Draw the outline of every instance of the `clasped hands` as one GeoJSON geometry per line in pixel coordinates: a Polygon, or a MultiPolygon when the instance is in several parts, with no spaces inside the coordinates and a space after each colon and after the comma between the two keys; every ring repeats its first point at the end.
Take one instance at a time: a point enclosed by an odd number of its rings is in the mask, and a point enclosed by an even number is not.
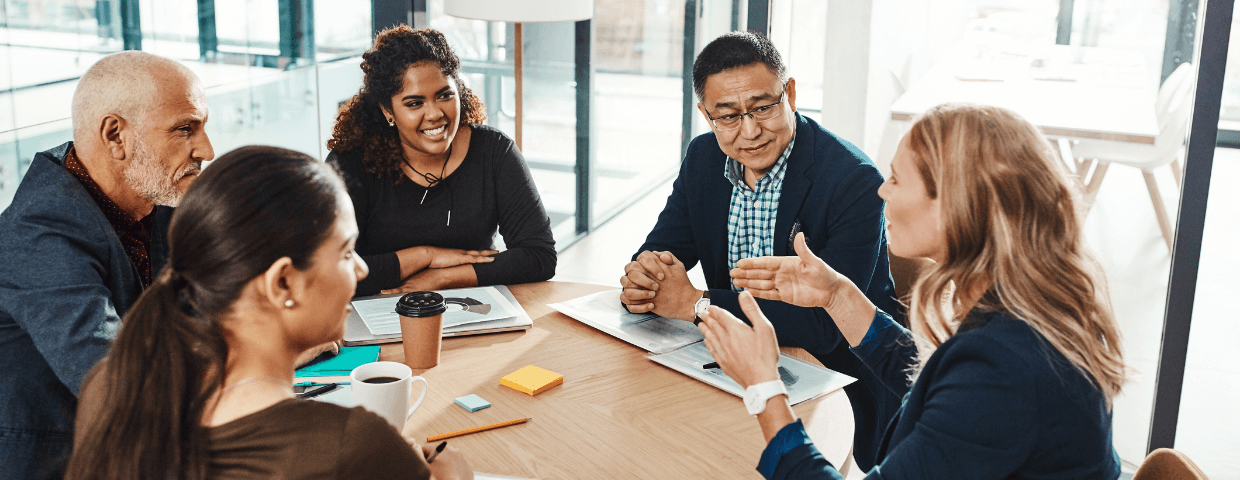
{"type": "Polygon", "coordinates": [[[636,259],[626,265],[620,283],[622,287],[621,301],[631,313],[641,313],[652,312],[664,317],[692,321],[695,317],[694,306],[704,293],[692,286],[683,263],[669,252],[642,251],[636,259]]]}

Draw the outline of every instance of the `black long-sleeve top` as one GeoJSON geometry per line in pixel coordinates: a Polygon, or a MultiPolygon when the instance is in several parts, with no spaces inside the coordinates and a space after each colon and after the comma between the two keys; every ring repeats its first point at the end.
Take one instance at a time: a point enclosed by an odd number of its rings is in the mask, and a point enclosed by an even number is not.
{"type": "Polygon", "coordinates": [[[557,257],[549,220],[527,166],[512,140],[496,129],[473,124],[468,151],[460,166],[440,183],[429,189],[406,179],[397,185],[393,177],[381,178],[364,170],[361,150],[330,153],[326,161],[336,164],[342,173],[355,210],[359,233],[356,249],[369,266],[370,275],[358,283],[356,295],[373,295],[384,289],[395,288],[402,283],[399,261],[395,252],[415,245],[474,250],[493,249],[496,231],[503,236],[506,250],[495,255],[494,262],[473,264],[479,285],[504,285],[544,281],[554,276],[557,257]]]}

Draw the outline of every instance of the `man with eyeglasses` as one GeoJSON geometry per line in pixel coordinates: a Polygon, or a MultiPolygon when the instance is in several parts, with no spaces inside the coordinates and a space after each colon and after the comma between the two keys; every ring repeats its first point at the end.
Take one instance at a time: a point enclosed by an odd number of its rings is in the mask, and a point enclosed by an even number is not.
{"type": "MultiPolygon", "coordinates": [[[[804,245],[853,282],[880,308],[897,315],[902,311],[894,297],[884,229],[883,203],[876,192],[884,179],[869,158],[854,145],[830,133],[813,120],[796,113],[795,80],[788,77],[780,55],[766,36],[750,32],[732,32],[715,39],[701,51],[692,69],[698,108],[713,130],[692,140],[671,193],[656,225],[621,277],[623,303],[630,312],[653,312],[665,317],[693,321],[704,305],[716,305],[744,319],[729,272],[741,258],[794,255],[798,234],[804,234],[804,245]],[[708,291],[692,286],[685,272],[701,261],[708,291]]],[[[864,472],[872,467],[881,434],[901,402],[854,356],[826,311],[759,299],[782,344],[806,349],[827,367],[860,379],[845,389],[853,407],[855,423],[854,457],[864,472]]]]}

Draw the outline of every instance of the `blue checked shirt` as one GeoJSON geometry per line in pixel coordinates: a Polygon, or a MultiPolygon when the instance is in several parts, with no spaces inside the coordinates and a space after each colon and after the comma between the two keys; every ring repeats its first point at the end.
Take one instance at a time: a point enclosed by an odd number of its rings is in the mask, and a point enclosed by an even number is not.
{"type": "MultiPolygon", "coordinates": [[[[795,141],[795,135],[769,172],[755,182],[754,189],[750,189],[744,180],[744,166],[739,162],[729,157],[725,164],[724,175],[734,186],[730,202],[728,224],[728,262],[729,270],[736,267],[740,259],[773,255],[774,235],[775,225],[786,165],[795,141]]],[[[732,288],[735,292],[741,290],[733,284],[732,288]]]]}

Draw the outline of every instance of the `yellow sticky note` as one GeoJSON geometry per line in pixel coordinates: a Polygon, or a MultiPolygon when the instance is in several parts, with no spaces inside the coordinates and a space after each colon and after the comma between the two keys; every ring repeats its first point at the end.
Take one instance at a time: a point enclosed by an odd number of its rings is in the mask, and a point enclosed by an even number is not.
{"type": "Polygon", "coordinates": [[[563,383],[563,376],[559,374],[531,365],[529,365],[501,378],[501,385],[526,393],[532,396],[542,392],[550,388],[563,383]]]}

